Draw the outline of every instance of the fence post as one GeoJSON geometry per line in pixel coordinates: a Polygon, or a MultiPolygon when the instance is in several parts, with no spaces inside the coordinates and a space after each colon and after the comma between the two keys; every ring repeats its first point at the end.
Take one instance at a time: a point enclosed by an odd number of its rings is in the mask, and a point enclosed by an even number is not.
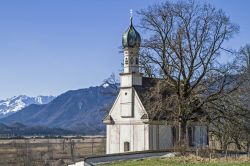
{"type": "Polygon", "coordinates": [[[249,159],[250,155],[250,146],[248,144],[248,148],[247,146],[248,150],[247,155],[249,159]]]}
{"type": "Polygon", "coordinates": [[[92,136],[91,140],[92,144],[92,156],[94,152],[93,153],[94,149],[94,141],[92,136]]]}
{"type": "Polygon", "coordinates": [[[197,158],[199,154],[199,151],[197,147],[196,148],[196,154],[197,158]]]}

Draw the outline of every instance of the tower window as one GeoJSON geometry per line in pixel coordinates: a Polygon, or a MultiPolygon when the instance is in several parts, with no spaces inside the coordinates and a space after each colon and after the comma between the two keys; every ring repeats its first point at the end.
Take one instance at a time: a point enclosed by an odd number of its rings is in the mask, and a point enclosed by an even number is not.
{"type": "Polygon", "coordinates": [[[134,62],[134,60],[132,56],[130,59],[130,63],[133,64],[134,62]]]}
{"type": "Polygon", "coordinates": [[[128,142],[124,142],[124,152],[130,151],[130,143],[128,142]]]}
{"type": "Polygon", "coordinates": [[[125,95],[127,95],[127,92],[125,92],[125,95]]]}
{"type": "Polygon", "coordinates": [[[136,63],[138,66],[139,61],[138,63],[138,58],[136,58],[136,63]]]}
{"type": "Polygon", "coordinates": [[[125,58],[125,64],[128,65],[128,58],[125,58]]]}

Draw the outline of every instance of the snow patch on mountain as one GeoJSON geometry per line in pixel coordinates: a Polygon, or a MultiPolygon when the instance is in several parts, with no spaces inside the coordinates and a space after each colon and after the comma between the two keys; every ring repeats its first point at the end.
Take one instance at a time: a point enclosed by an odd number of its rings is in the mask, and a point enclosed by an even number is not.
{"type": "Polygon", "coordinates": [[[18,95],[20,96],[16,96],[9,98],[8,98],[4,100],[0,100],[0,118],[2,118],[10,115],[32,104],[46,104],[53,100],[56,97],[52,96],[43,96],[31,97],[24,95],[18,95]]]}

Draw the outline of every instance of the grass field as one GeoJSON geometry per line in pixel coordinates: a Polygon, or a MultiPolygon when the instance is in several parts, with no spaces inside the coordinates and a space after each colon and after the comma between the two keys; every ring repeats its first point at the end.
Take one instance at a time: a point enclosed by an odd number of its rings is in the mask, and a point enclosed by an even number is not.
{"type": "Polygon", "coordinates": [[[213,159],[209,161],[208,159],[205,159],[193,157],[176,157],[172,158],[160,158],[144,159],[140,160],[122,161],[110,164],[106,164],[105,166],[185,166],[183,165],[188,166],[250,166],[250,160],[245,157],[246,158],[232,158],[224,159],[226,158],[217,159],[213,159]]]}

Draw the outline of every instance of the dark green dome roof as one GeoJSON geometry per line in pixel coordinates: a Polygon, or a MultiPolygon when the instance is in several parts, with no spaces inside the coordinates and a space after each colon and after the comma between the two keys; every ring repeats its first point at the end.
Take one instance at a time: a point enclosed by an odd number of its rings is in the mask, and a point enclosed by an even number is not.
{"type": "Polygon", "coordinates": [[[131,17],[131,22],[130,26],[127,30],[127,31],[124,32],[122,38],[122,44],[124,48],[127,47],[135,47],[135,46],[139,47],[141,42],[141,38],[139,33],[137,32],[132,23],[132,19],[131,17]]]}

